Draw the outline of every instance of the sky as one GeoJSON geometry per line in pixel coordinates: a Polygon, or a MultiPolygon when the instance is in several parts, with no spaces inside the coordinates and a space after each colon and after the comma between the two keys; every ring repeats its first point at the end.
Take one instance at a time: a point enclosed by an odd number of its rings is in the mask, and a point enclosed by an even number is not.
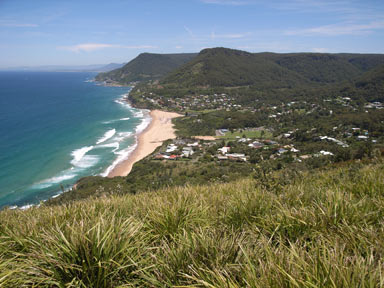
{"type": "Polygon", "coordinates": [[[266,51],[279,53],[294,52],[359,53],[384,53],[384,0],[208,0],[34,0],[0,0],[0,68],[23,66],[58,65],[81,65],[128,62],[142,52],[161,53],[174,53],[197,52],[205,48],[216,47],[225,47],[253,52],[262,52],[266,51]]]}

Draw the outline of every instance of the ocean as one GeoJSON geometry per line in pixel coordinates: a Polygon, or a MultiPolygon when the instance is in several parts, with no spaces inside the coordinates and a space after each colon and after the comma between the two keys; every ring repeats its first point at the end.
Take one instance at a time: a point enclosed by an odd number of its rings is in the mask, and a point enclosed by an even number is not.
{"type": "Polygon", "coordinates": [[[81,177],[92,175],[106,176],[109,171],[132,152],[136,144],[136,134],[145,129],[151,120],[145,111],[133,108],[123,99],[129,93],[130,87],[104,87],[92,81],[96,73],[26,72],[0,72],[0,208],[6,206],[26,208],[58,195],[63,189],[68,189],[81,177]]]}

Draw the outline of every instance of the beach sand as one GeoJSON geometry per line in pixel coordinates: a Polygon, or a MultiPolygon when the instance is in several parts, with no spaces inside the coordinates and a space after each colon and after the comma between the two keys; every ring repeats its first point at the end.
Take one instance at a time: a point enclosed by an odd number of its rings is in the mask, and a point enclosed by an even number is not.
{"type": "Polygon", "coordinates": [[[129,174],[134,164],[144,158],[150,154],[166,140],[176,138],[175,131],[172,124],[171,120],[177,117],[181,117],[182,115],[172,112],[168,112],[157,110],[152,110],[150,113],[152,120],[148,127],[140,134],[139,133],[137,141],[138,141],[136,149],[129,156],[127,160],[125,160],[116,166],[108,175],[108,177],[125,176],[129,174]]]}

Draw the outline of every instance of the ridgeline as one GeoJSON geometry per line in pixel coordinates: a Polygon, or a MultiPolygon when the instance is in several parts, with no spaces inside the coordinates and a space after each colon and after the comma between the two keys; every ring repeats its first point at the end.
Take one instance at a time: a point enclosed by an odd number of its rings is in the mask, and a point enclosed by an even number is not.
{"type": "Polygon", "coordinates": [[[101,73],[96,76],[96,80],[110,82],[127,85],[133,82],[155,80],[160,79],[170,72],[187,62],[197,55],[192,53],[178,54],[163,54],[143,53],[120,68],[105,73],[101,73]]]}

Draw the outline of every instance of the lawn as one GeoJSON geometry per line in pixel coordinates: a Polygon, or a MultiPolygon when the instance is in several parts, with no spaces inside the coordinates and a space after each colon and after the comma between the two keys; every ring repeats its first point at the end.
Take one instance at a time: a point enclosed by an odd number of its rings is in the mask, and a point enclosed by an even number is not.
{"type": "Polygon", "coordinates": [[[259,138],[267,139],[272,137],[272,133],[270,131],[266,130],[240,130],[232,132],[228,132],[223,136],[219,136],[218,138],[222,139],[233,140],[237,138],[235,137],[241,137],[241,139],[244,135],[247,138],[259,138]]]}

